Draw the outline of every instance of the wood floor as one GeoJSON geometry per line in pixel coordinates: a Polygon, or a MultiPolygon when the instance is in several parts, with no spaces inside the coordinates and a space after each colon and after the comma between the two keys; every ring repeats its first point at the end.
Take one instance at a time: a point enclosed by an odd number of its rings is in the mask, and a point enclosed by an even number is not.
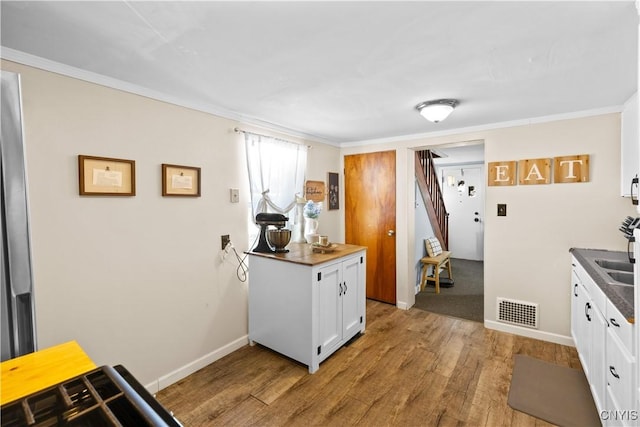
{"type": "Polygon", "coordinates": [[[549,426],[545,422],[513,410],[507,404],[514,354],[525,354],[561,365],[581,368],[574,348],[485,329],[481,323],[448,317],[414,309],[400,310],[391,305],[367,300],[367,332],[349,345],[342,348],[320,365],[320,370],[311,376],[306,367],[261,346],[246,346],[159,392],[157,399],[170,410],[185,427],[200,426],[537,426],[549,426]]]}

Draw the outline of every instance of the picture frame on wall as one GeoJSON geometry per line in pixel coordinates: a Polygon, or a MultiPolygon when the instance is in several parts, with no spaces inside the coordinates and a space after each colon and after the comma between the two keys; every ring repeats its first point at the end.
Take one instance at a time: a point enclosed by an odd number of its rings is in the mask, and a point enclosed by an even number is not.
{"type": "Polygon", "coordinates": [[[79,195],[84,196],[135,196],[136,192],[135,173],[135,161],[131,160],[103,157],[83,155],[78,155],[79,195]]]}
{"type": "Polygon", "coordinates": [[[328,194],[328,210],[339,210],[339,173],[328,172],[328,183],[329,187],[328,194]]]}
{"type": "Polygon", "coordinates": [[[197,167],[169,164],[162,164],[162,196],[168,197],[172,196],[183,197],[201,197],[201,168],[197,167]]]}

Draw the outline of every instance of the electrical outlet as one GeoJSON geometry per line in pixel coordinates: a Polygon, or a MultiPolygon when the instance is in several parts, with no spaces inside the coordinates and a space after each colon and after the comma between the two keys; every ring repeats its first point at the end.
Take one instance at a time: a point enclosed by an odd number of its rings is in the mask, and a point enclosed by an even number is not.
{"type": "Polygon", "coordinates": [[[230,242],[230,236],[228,235],[222,235],[221,238],[221,242],[222,250],[224,250],[229,242],[230,242]]]}
{"type": "Polygon", "coordinates": [[[230,188],[230,202],[233,203],[239,203],[239,189],[230,188]]]}

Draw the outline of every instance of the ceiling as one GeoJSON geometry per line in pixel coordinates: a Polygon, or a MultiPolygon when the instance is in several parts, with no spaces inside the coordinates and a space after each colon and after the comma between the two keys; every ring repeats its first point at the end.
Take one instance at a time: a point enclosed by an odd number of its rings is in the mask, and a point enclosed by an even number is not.
{"type": "Polygon", "coordinates": [[[1,1],[1,57],[21,62],[56,63],[56,70],[83,70],[87,76],[104,76],[109,83],[227,117],[337,144],[393,138],[621,106],[637,89],[638,47],[638,13],[633,1],[486,2],[482,1],[341,2],[147,1],[58,2],[54,1],[1,1]],[[441,98],[457,98],[461,103],[448,119],[435,125],[425,120],[414,109],[419,102],[441,98]]]}

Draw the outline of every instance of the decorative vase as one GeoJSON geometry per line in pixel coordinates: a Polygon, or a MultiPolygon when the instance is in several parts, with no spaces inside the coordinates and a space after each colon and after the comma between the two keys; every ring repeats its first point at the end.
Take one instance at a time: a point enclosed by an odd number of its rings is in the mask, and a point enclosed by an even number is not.
{"type": "Polygon", "coordinates": [[[318,232],[317,234],[318,226],[318,219],[305,217],[305,221],[304,234],[306,242],[310,244],[316,242],[318,238],[318,232]]]}

